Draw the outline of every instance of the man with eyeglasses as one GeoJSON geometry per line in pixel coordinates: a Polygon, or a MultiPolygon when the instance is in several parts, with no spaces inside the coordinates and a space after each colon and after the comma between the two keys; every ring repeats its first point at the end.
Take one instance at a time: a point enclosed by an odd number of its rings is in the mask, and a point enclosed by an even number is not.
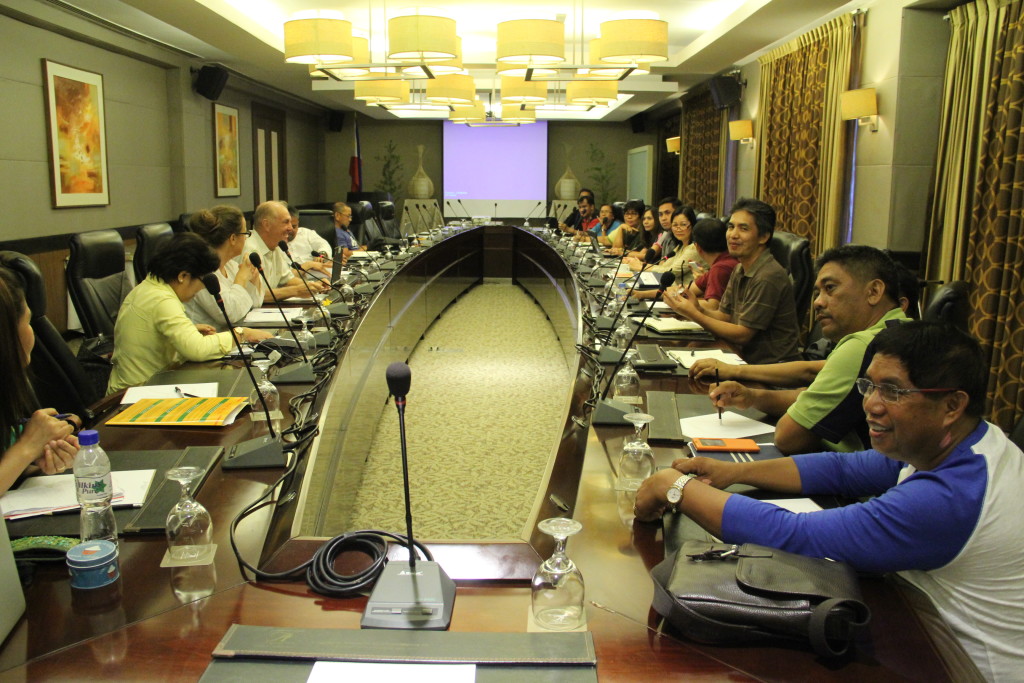
{"type": "Polygon", "coordinates": [[[898,275],[894,263],[886,254],[876,248],[858,245],[845,245],[825,251],[818,259],[813,309],[824,336],[837,344],[825,361],[795,361],[772,364],[734,365],[704,358],[691,366],[689,377],[701,385],[724,380],[710,386],[710,398],[717,407],[754,408],[778,418],[775,433],[775,444],[785,455],[819,450],[856,451],[868,446],[867,426],[854,383],[863,373],[871,359],[871,342],[883,328],[909,320],[898,303],[898,275]],[[775,388],[755,389],[741,382],[755,382],[775,388]]]}
{"type": "MultiPolygon", "coordinates": [[[[297,296],[309,296],[306,287],[291,266],[289,260],[278,245],[286,239],[291,226],[290,214],[284,203],[279,201],[262,202],[256,209],[253,218],[254,234],[249,236],[243,253],[256,252],[260,257],[264,273],[273,290],[273,295],[269,291],[264,293],[264,302],[272,302],[275,296],[279,300],[297,296]]],[[[329,290],[329,283],[313,282],[309,284],[313,292],[329,290]]]]}
{"type": "Polygon", "coordinates": [[[712,534],[731,544],[756,543],[800,554],[843,561],[859,571],[875,573],[895,572],[927,594],[986,680],[1019,680],[1024,666],[1024,526],[1020,521],[1020,497],[1024,482],[1024,455],[999,428],[983,420],[988,369],[977,341],[947,324],[913,321],[885,329],[876,336],[874,356],[859,386],[872,449],[851,454],[819,453],[747,463],[726,462],[704,457],[682,459],[642,483],[637,496],[637,519],[653,521],[670,508],[683,513],[712,534]],[[721,490],[739,482],[767,490],[806,495],[839,495],[849,499],[868,498],[866,502],[809,513],[793,513],[759,500],[721,490]]]}
{"type": "MultiPolygon", "coordinates": [[[[301,265],[304,270],[308,271],[315,270],[330,278],[332,273],[330,265],[320,258],[311,256],[313,251],[331,254],[330,243],[313,230],[299,226],[299,210],[291,205],[287,205],[291,224],[287,238],[290,253],[293,260],[301,265]]],[[[310,277],[317,279],[323,279],[311,273],[310,277]]]]}

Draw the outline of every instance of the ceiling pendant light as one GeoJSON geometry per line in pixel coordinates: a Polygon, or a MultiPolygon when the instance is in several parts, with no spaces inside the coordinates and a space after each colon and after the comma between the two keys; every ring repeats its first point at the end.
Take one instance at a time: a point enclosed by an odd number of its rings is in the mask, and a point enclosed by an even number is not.
{"type": "Polygon", "coordinates": [[[668,22],[655,19],[619,19],[602,22],[600,33],[600,62],[619,64],[644,63],[663,61],[668,59],[668,22]]]}
{"type": "Polygon", "coordinates": [[[503,104],[507,103],[520,104],[537,104],[545,102],[547,98],[547,83],[543,81],[527,81],[522,78],[507,76],[501,76],[501,96],[500,100],[503,104]]]}
{"type": "Polygon", "coordinates": [[[340,12],[325,10],[317,10],[310,13],[302,13],[284,23],[284,54],[286,63],[315,64],[331,62],[337,63],[351,61],[353,57],[352,27],[350,22],[344,19],[340,12]]]}
{"type": "Polygon", "coordinates": [[[455,123],[460,123],[465,124],[486,121],[487,114],[484,106],[482,102],[478,101],[470,105],[464,106],[456,106],[449,114],[449,120],[455,123]]]}
{"type": "Polygon", "coordinates": [[[369,104],[393,104],[408,103],[410,99],[410,84],[406,81],[395,79],[391,80],[370,80],[356,81],[354,99],[362,100],[369,104]]]}
{"type": "Polygon", "coordinates": [[[502,111],[501,120],[505,122],[514,122],[523,124],[536,122],[536,113],[531,109],[524,109],[518,105],[510,105],[502,104],[502,111]]]}
{"type": "Polygon", "coordinates": [[[511,62],[497,62],[495,70],[497,75],[502,76],[510,76],[522,78],[526,77],[529,71],[532,79],[556,77],[560,71],[556,68],[552,68],[548,66],[536,65],[529,65],[521,63],[511,62]]]}
{"type": "Polygon", "coordinates": [[[451,18],[427,14],[409,14],[388,19],[388,59],[397,61],[431,63],[452,60],[458,55],[458,50],[455,21],[451,18]]]}
{"type": "Polygon", "coordinates": [[[425,64],[417,64],[402,67],[401,72],[407,76],[414,78],[433,78],[441,75],[456,74],[464,71],[463,67],[461,38],[456,36],[456,55],[453,59],[425,64]]]}
{"type": "Polygon", "coordinates": [[[476,97],[476,90],[473,77],[466,74],[450,74],[442,75],[427,81],[425,97],[428,101],[441,104],[456,105],[470,105],[476,97]]]}
{"type": "Polygon", "coordinates": [[[543,19],[524,19],[501,22],[497,26],[497,61],[518,63],[528,65],[546,65],[562,63],[565,59],[564,33],[566,27],[559,21],[543,19]]]}
{"type": "Polygon", "coordinates": [[[612,80],[578,80],[567,83],[566,88],[566,97],[567,103],[575,105],[608,106],[618,100],[618,81],[612,80]]]}
{"type": "Polygon", "coordinates": [[[360,67],[348,66],[348,64],[366,64],[370,63],[368,38],[353,36],[352,40],[353,52],[352,62],[330,63],[331,62],[320,64],[319,71],[328,72],[337,78],[364,76],[370,73],[370,69],[364,66],[360,67]]]}

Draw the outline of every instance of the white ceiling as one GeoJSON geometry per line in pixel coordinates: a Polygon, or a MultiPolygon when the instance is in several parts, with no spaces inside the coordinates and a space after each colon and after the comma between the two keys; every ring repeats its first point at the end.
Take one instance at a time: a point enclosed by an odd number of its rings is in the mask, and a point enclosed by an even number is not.
{"type": "MultiPolygon", "coordinates": [[[[417,4],[411,1],[348,3],[324,2],[318,5],[310,0],[57,0],[142,35],[195,56],[202,61],[219,63],[236,73],[330,109],[356,109],[375,118],[391,118],[392,113],[354,101],[351,82],[314,88],[304,66],[283,63],[283,22],[294,12],[315,8],[341,10],[356,28],[375,36],[382,31],[386,17],[417,4]]],[[[618,122],[682,94],[688,88],[750,60],[755,55],[819,22],[856,5],[845,0],[649,0],[641,8],[669,22],[669,60],[655,66],[649,76],[633,76],[620,83],[620,92],[628,96],[610,111],[595,110],[580,118],[618,122]]],[[[620,0],[520,0],[498,3],[468,2],[464,0],[429,0],[421,6],[430,6],[455,19],[463,45],[463,63],[475,76],[484,74],[479,68],[494,61],[495,25],[502,20],[532,17],[558,19],[566,24],[567,61],[584,64],[586,54],[571,40],[582,35],[585,41],[598,36],[600,22],[619,17],[628,4],[620,0]]],[[[383,61],[383,43],[371,37],[371,50],[374,61],[383,61]]],[[[478,78],[478,90],[488,90],[492,85],[485,78],[478,78]]],[[[444,114],[433,112],[429,117],[444,118],[444,114]]]]}

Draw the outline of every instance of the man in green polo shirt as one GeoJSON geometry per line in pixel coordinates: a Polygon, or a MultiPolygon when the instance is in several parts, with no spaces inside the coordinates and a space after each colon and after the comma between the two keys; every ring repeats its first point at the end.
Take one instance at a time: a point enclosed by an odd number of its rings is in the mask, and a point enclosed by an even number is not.
{"type": "Polygon", "coordinates": [[[711,387],[710,396],[716,406],[752,407],[778,418],[774,443],[783,453],[792,454],[827,449],[845,451],[861,450],[869,447],[864,414],[854,382],[864,372],[872,357],[870,342],[887,325],[908,320],[899,304],[898,275],[894,264],[882,251],[869,246],[845,245],[827,251],[818,258],[813,308],[824,335],[837,343],[826,361],[798,361],[766,365],[730,365],[707,359],[695,363],[689,371],[692,379],[705,383],[714,381],[716,369],[722,382],[711,387]],[[735,380],[795,388],[781,389],[754,389],[735,380]]]}

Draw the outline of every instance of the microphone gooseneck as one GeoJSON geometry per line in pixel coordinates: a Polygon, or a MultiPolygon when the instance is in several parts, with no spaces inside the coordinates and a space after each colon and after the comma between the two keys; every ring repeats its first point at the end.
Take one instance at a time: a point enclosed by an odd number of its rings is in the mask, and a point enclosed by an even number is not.
{"type": "Polygon", "coordinates": [[[393,362],[386,368],[386,380],[390,393],[395,399],[395,403],[398,413],[404,490],[409,561],[410,570],[415,569],[415,560],[416,554],[414,545],[409,480],[407,447],[404,415],[406,403],[406,397],[411,384],[411,370],[407,364],[400,362],[393,362]]]}
{"type": "MultiPolygon", "coordinates": [[[[202,281],[207,290],[213,297],[225,320],[228,329],[238,349],[244,366],[257,395],[266,418],[269,432],[271,439],[278,439],[273,426],[273,421],[265,397],[258,384],[253,373],[248,355],[242,350],[241,343],[227,314],[221,294],[221,286],[216,274],[210,273],[202,277],[202,281]]],[[[259,258],[256,253],[251,254],[259,258]]]]}
{"type": "Polygon", "coordinates": [[[259,255],[255,252],[250,252],[249,257],[250,261],[257,270],[267,287],[268,291],[278,310],[282,316],[282,321],[292,337],[301,354],[304,363],[310,363],[305,351],[296,334],[292,328],[289,320],[266,275],[262,266],[262,261],[259,255]]]}
{"type": "MultiPolygon", "coordinates": [[[[330,332],[329,317],[323,307],[310,288],[308,283],[304,277],[298,278],[302,281],[313,302],[317,307],[321,314],[321,318],[330,332]]],[[[304,275],[310,275],[309,271],[301,267],[302,266],[292,259],[286,241],[283,240],[279,242],[279,246],[289,258],[291,267],[295,269],[304,275]]]]}
{"type": "MultiPolygon", "coordinates": [[[[658,257],[653,249],[648,248],[645,254],[644,259],[645,263],[634,279],[622,303],[617,310],[613,319],[613,323],[620,316],[635,288],[640,281],[642,274],[646,271],[648,267],[657,263],[658,257]]],[[[620,257],[620,263],[626,252],[625,244],[620,257]]],[[[610,339],[612,332],[609,332],[610,339]]]]}

